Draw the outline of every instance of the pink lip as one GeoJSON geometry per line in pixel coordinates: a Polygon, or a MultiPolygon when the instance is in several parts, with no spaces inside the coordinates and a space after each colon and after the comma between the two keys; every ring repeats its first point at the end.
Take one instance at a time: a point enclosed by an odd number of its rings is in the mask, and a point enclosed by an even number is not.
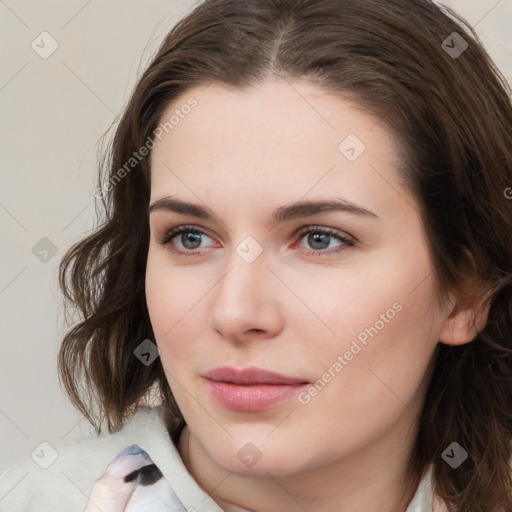
{"type": "Polygon", "coordinates": [[[310,383],[303,379],[294,378],[254,367],[239,370],[228,367],[218,367],[207,372],[204,376],[208,381],[210,391],[215,399],[222,405],[230,410],[252,412],[266,409],[296,394],[310,383]]]}

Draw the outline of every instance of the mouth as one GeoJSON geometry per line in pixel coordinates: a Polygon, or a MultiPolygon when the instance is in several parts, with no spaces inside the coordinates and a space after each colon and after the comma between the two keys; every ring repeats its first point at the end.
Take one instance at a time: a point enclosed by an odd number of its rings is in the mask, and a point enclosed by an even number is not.
{"type": "Polygon", "coordinates": [[[219,367],[209,371],[203,376],[208,382],[210,392],[215,400],[222,406],[230,410],[248,412],[253,412],[265,410],[297,394],[311,383],[304,379],[286,376],[275,372],[253,367],[239,370],[229,367],[219,367]]]}

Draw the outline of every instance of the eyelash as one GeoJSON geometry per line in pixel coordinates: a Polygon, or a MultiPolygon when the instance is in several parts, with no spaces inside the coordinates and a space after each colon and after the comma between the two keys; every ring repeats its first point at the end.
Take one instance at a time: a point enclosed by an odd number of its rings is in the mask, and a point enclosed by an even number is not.
{"type": "MultiPolygon", "coordinates": [[[[303,236],[313,233],[317,234],[320,233],[337,239],[343,244],[333,249],[327,250],[309,250],[307,254],[314,256],[322,256],[336,254],[340,253],[350,247],[355,245],[354,240],[348,237],[342,235],[336,230],[329,228],[321,228],[312,226],[308,226],[298,231],[297,234],[302,239],[303,236]]],[[[174,228],[167,232],[158,242],[165,246],[169,245],[168,249],[173,253],[185,256],[199,256],[205,251],[197,250],[188,250],[184,251],[171,246],[170,243],[173,238],[183,233],[191,233],[208,236],[205,232],[194,227],[185,225],[174,228]]]]}

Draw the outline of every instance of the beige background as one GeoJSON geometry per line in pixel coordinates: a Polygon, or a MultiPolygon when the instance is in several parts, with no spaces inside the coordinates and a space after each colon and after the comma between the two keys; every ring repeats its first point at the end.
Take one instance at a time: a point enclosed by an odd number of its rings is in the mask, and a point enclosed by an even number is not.
{"type": "MultiPolygon", "coordinates": [[[[65,329],[57,281],[57,265],[66,249],[93,225],[97,143],[121,110],[141,70],[138,63],[147,61],[165,33],[192,8],[192,0],[88,0],[55,0],[40,2],[33,0],[0,0],[1,68],[0,76],[1,162],[0,213],[2,265],[0,271],[1,358],[0,363],[0,472],[21,458],[28,457],[44,440],[56,448],[90,434],[89,425],[77,415],[59,386],[56,367],[58,348],[65,329]],[[56,253],[40,254],[47,262],[40,261],[31,250],[45,236],[55,247],[56,253]],[[39,53],[51,49],[52,39],[44,35],[44,49],[38,36],[47,31],[59,47],[45,60],[30,46],[35,39],[39,53]]],[[[455,8],[476,28],[497,64],[512,84],[512,0],[455,0],[444,3],[455,8]]]]}

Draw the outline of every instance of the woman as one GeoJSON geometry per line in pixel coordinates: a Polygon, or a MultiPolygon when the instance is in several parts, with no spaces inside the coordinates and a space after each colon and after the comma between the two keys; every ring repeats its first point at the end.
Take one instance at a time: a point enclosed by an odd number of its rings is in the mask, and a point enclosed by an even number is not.
{"type": "MultiPolygon", "coordinates": [[[[208,0],[173,28],[137,85],[119,125],[98,191],[106,210],[103,225],[69,251],[61,265],[61,284],[67,299],[79,309],[84,319],[66,335],[59,356],[61,378],[73,402],[98,430],[106,423],[109,434],[62,449],[54,465],[45,471],[33,471],[6,496],[5,503],[17,510],[143,511],[147,510],[250,511],[499,511],[512,510],[510,469],[512,426],[512,233],[512,111],[508,86],[469,28],[426,0],[254,0],[208,0]]],[[[21,464],[3,477],[1,489],[9,490],[27,469],[21,464]]]]}

